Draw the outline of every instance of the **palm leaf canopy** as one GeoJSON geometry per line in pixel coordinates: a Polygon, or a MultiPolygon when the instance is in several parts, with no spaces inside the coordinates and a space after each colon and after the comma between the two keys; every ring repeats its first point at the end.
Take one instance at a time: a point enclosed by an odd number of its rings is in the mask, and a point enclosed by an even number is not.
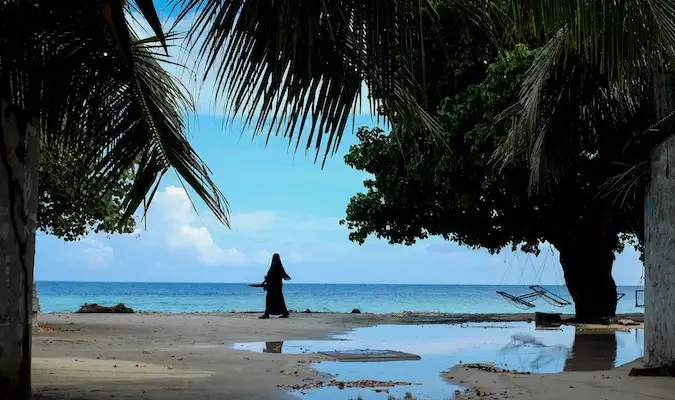
{"type": "Polygon", "coordinates": [[[163,175],[171,168],[200,196],[221,221],[228,225],[227,204],[210,177],[210,172],[186,140],[186,115],[194,106],[179,83],[162,67],[161,62],[171,62],[166,51],[171,41],[176,39],[172,33],[164,34],[152,1],[96,0],[77,0],[66,2],[43,0],[2,0],[0,6],[0,96],[24,113],[26,118],[39,127],[42,142],[62,151],[80,155],[82,196],[105,196],[108,190],[131,170],[134,174],[134,183],[124,202],[127,210],[124,219],[134,213],[141,204],[149,204],[163,175]],[[147,21],[156,36],[141,40],[130,27],[127,18],[131,10],[137,10],[147,21]]]}
{"type": "MultiPolygon", "coordinates": [[[[526,158],[532,167],[531,185],[534,190],[545,188],[563,175],[568,162],[578,154],[578,147],[562,145],[581,140],[572,136],[610,134],[596,130],[598,120],[611,119],[620,124],[644,106],[645,102],[652,101],[653,77],[655,72],[667,70],[675,59],[675,3],[671,0],[619,0],[611,1],[513,0],[505,7],[504,3],[487,0],[480,3],[498,11],[491,15],[508,16],[506,20],[493,20],[492,23],[506,23],[511,40],[534,42],[540,46],[538,56],[529,71],[521,92],[521,100],[510,110],[516,121],[509,137],[495,157],[503,164],[526,158]],[[585,121],[585,130],[571,130],[566,137],[551,138],[552,125],[555,120],[560,122],[575,120],[585,121]],[[551,91],[551,82],[575,79],[574,86],[562,91],[551,91]],[[579,102],[579,93],[586,93],[586,103],[579,102]],[[589,78],[588,72],[595,77],[604,76],[602,82],[589,78]]],[[[647,118],[644,128],[652,121],[647,118]]]]}
{"type": "Polygon", "coordinates": [[[254,134],[283,135],[298,148],[304,134],[306,138],[305,151],[314,146],[317,158],[324,147],[323,159],[336,150],[352,113],[361,103],[362,85],[367,84],[372,108],[381,107],[387,116],[394,116],[415,129],[438,131],[439,126],[427,111],[423,91],[424,71],[423,32],[435,15],[429,0],[366,0],[172,0],[178,20],[193,20],[188,35],[189,47],[197,51],[199,63],[204,74],[215,78],[217,99],[222,101],[225,113],[233,118],[241,117],[254,134]]]}

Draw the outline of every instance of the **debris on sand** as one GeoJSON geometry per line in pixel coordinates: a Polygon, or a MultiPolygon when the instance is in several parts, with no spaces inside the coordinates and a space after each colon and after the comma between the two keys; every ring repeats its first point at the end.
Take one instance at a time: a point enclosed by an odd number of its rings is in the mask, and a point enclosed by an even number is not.
{"type": "Polygon", "coordinates": [[[466,370],[473,369],[491,373],[506,373],[518,375],[530,375],[530,372],[520,372],[516,370],[511,370],[499,368],[492,364],[485,364],[475,363],[471,364],[464,364],[460,366],[466,370]]]}
{"type": "Polygon", "coordinates": [[[95,303],[86,303],[75,313],[134,313],[133,309],[124,305],[124,303],[120,303],[112,307],[102,306],[95,303]]]}
{"type": "Polygon", "coordinates": [[[640,323],[628,318],[624,318],[626,319],[620,319],[616,321],[616,324],[624,326],[636,326],[640,325],[640,323]]]}
{"type": "Polygon", "coordinates": [[[360,381],[338,381],[334,379],[329,381],[318,380],[303,384],[287,385],[277,385],[277,387],[295,391],[332,387],[338,387],[341,391],[345,388],[389,388],[399,386],[411,386],[416,384],[410,382],[394,381],[358,380],[360,381]]]}
{"type": "Polygon", "coordinates": [[[484,364],[475,363],[471,364],[463,364],[462,367],[468,370],[468,369],[472,369],[493,373],[500,373],[505,372],[505,370],[501,368],[499,368],[491,364],[484,364]]]}
{"type": "Polygon", "coordinates": [[[62,332],[66,330],[63,328],[48,324],[44,324],[38,323],[38,332],[62,332]]]}

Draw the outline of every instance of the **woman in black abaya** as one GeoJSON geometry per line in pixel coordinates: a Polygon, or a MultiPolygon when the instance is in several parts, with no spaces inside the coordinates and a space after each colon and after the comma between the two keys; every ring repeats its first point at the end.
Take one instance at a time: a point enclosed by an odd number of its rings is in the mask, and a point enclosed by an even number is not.
{"type": "Polygon", "coordinates": [[[258,318],[264,319],[268,319],[270,315],[281,315],[281,318],[288,318],[289,314],[285,302],[282,290],[283,286],[283,280],[291,280],[290,276],[285,271],[279,254],[275,253],[272,258],[271,265],[263,283],[263,287],[267,291],[266,300],[266,305],[265,314],[258,318]]]}

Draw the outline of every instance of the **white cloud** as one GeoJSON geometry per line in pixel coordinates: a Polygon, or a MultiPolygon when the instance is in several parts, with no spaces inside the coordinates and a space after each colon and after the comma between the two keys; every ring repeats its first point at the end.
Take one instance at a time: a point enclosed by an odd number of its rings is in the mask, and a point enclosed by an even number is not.
{"type": "Polygon", "coordinates": [[[97,268],[104,267],[110,264],[114,258],[114,251],[112,247],[96,239],[90,238],[85,238],[75,243],[78,247],[78,251],[76,254],[77,261],[83,265],[97,268]]]}
{"type": "Polygon", "coordinates": [[[235,248],[224,249],[214,242],[212,235],[207,228],[203,226],[195,216],[189,197],[183,188],[173,186],[169,186],[157,194],[155,207],[157,207],[160,217],[165,224],[163,231],[168,245],[174,249],[188,252],[195,256],[201,263],[213,266],[246,264],[247,259],[245,254],[235,248]]]}
{"type": "Polygon", "coordinates": [[[259,211],[255,212],[250,212],[236,213],[231,215],[232,225],[232,231],[244,234],[259,234],[265,232],[276,232],[283,231],[287,232],[291,231],[301,234],[306,234],[312,232],[336,231],[342,228],[339,223],[340,218],[334,217],[327,217],[304,214],[284,212],[280,213],[271,211],[259,211]]]}
{"type": "Polygon", "coordinates": [[[289,261],[294,262],[298,262],[296,263],[308,261],[310,259],[307,255],[292,251],[292,252],[288,253],[285,258],[289,261]]]}
{"type": "Polygon", "coordinates": [[[156,220],[148,222],[150,227],[157,223],[162,227],[158,230],[152,229],[153,236],[159,235],[160,241],[174,250],[188,252],[202,264],[215,266],[222,265],[269,264],[274,252],[281,253],[283,259],[295,263],[306,262],[314,259],[318,243],[327,240],[325,235],[340,229],[337,218],[315,216],[306,214],[266,211],[254,211],[231,214],[232,230],[224,230],[220,224],[213,223],[213,217],[206,210],[198,219],[186,191],[180,186],[165,186],[155,197],[150,218],[156,220]],[[235,246],[223,246],[226,241],[239,243],[235,246]]]}
{"type": "Polygon", "coordinates": [[[258,264],[267,264],[271,262],[271,260],[273,253],[269,251],[265,250],[260,250],[262,251],[257,252],[253,258],[254,262],[258,264]]]}

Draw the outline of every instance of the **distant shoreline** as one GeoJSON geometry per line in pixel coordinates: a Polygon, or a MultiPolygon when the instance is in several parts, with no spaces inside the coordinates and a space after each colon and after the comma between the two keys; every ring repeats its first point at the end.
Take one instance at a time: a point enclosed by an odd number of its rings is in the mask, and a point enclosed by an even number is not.
{"type": "MultiPolygon", "coordinates": [[[[298,312],[308,309],[314,312],[330,312],[349,313],[355,308],[363,312],[380,313],[400,313],[408,311],[429,314],[515,314],[539,311],[572,314],[575,310],[573,305],[559,307],[540,301],[535,302],[536,308],[519,308],[497,293],[502,291],[516,295],[531,293],[529,286],[483,285],[343,284],[295,284],[284,286],[287,307],[298,312]]],[[[137,311],[177,313],[245,312],[260,313],[265,306],[265,292],[258,288],[252,288],[247,284],[133,283],[37,282],[37,294],[42,312],[74,312],[86,303],[94,303],[104,306],[112,306],[121,302],[137,311]]],[[[644,313],[643,309],[637,306],[640,299],[636,292],[637,287],[618,287],[618,291],[625,294],[617,304],[616,312],[622,314],[644,313]]],[[[545,286],[548,290],[563,298],[570,300],[571,296],[565,286],[545,286]]]]}
{"type": "MultiPolygon", "coordinates": [[[[490,322],[514,322],[533,321],[535,312],[529,313],[453,313],[431,312],[411,312],[381,313],[363,312],[359,313],[320,311],[310,313],[291,311],[292,315],[297,314],[310,315],[315,314],[320,315],[353,316],[360,319],[381,319],[383,323],[406,324],[452,324],[490,322]]],[[[262,314],[262,311],[236,311],[188,312],[179,312],[175,313],[169,312],[138,311],[133,314],[78,314],[79,315],[92,315],[92,319],[97,315],[104,315],[113,317],[117,315],[131,316],[135,315],[174,316],[214,316],[239,315],[262,314]]],[[[616,319],[631,319],[636,322],[644,322],[644,313],[621,313],[616,315],[616,319]]],[[[77,312],[47,312],[39,315],[61,316],[77,314],[77,312]]],[[[575,315],[562,313],[561,317],[564,321],[573,319],[575,315]]]]}
{"type": "MultiPolygon", "coordinates": [[[[465,283],[370,283],[347,283],[343,282],[339,283],[331,282],[298,282],[290,281],[283,284],[286,285],[325,285],[344,286],[353,285],[376,286],[452,286],[497,287],[528,287],[530,284],[493,283],[489,284],[465,283]]],[[[258,282],[171,282],[149,281],[91,281],[51,280],[35,280],[35,283],[57,283],[62,284],[66,283],[83,284],[157,284],[196,285],[248,285],[252,283],[260,283],[258,282]]],[[[567,285],[559,283],[538,283],[539,285],[547,287],[563,287],[567,285]]],[[[618,288],[633,288],[642,287],[642,285],[628,284],[616,284],[618,288]]]]}

